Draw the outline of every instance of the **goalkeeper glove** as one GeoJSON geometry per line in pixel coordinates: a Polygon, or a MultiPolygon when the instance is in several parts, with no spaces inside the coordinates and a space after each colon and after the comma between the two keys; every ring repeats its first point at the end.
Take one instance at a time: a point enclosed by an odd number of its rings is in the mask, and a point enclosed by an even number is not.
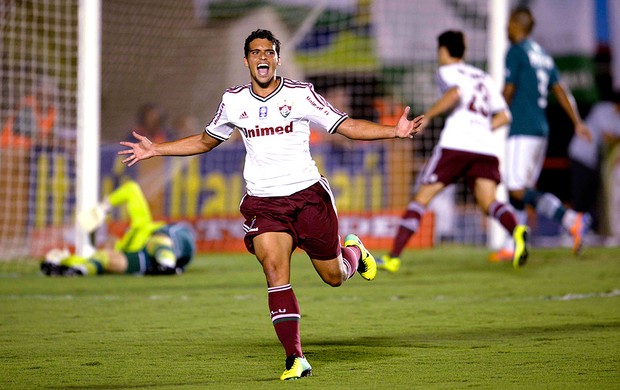
{"type": "Polygon", "coordinates": [[[92,232],[102,225],[105,220],[106,214],[110,207],[106,202],[101,202],[90,208],[79,212],[77,215],[77,219],[79,226],[87,232],[90,233],[92,232]]]}

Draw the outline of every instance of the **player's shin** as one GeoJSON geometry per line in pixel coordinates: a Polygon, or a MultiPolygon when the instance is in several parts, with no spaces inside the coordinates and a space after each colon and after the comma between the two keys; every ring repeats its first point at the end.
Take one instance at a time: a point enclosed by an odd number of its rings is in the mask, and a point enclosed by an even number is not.
{"type": "Polygon", "coordinates": [[[73,270],[78,271],[78,274],[85,276],[91,276],[103,273],[109,260],[107,254],[101,251],[97,251],[91,258],[86,258],[76,255],[72,255],[64,259],[60,263],[60,265],[65,267],[69,270],[73,270]]]}
{"type": "Polygon", "coordinates": [[[276,333],[280,341],[286,352],[286,356],[295,355],[298,357],[303,357],[300,338],[300,310],[298,302],[290,284],[271,287],[268,288],[268,301],[270,312],[270,316],[276,333]]]}
{"type": "Polygon", "coordinates": [[[421,218],[425,211],[425,207],[420,203],[413,201],[408,206],[402,218],[389,255],[394,258],[400,257],[401,254],[410,238],[416,233],[419,228],[421,218]]]}
{"type": "Polygon", "coordinates": [[[508,233],[512,234],[514,230],[518,223],[515,215],[509,206],[503,203],[495,201],[489,206],[488,215],[495,219],[505,228],[508,233]]]}

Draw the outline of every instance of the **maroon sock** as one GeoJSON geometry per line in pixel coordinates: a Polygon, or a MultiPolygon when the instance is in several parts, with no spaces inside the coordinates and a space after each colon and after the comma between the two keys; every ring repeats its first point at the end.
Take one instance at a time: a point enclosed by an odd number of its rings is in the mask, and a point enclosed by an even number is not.
{"type": "Polygon", "coordinates": [[[499,221],[502,226],[511,234],[512,234],[514,230],[518,223],[516,218],[514,214],[509,206],[503,203],[495,201],[490,205],[488,214],[492,217],[499,221]]]}
{"type": "Polygon", "coordinates": [[[419,228],[420,220],[425,211],[425,207],[417,202],[411,202],[408,206],[401,220],[390,254],[391,257],[400,257],[402,252],[410,238],[416,233],[419,228]]]}
{"type": "Polygon", "coordinates": [[[357,270],[361,256],[361,252],[359,248],[355,246],[351,246],[347,247],[341,247],[342,255],[344,264],[347,269],[347,279],[351,278],[357,270]]]}
{"type": "Polygon", "coordinates": [[[287,357],[293,354],[299,357],[303,357],[300,338],[300,309],[297,300],[290,284],[268,288],[268,301],[271,319],[276,333],[285,350],[287,357]]]}

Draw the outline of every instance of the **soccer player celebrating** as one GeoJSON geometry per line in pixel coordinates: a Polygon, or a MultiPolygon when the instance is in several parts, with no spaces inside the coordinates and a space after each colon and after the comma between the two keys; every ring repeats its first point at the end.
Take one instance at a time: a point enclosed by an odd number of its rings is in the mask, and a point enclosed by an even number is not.
{"type": "MultiPolygon", "coordinates": [[[[526,8],[516,8],[511,13],[508,26],[508,37],[512,44],[506,55],[506,71],[503,95],[509,105],[513,119],[506,144],[506,185],[508,189],[510,201],[516,210],[520,222],[526,223],[525,205],[535,209],[537,213],[560,223],[573,236],[573,251],[576,255],[581,250],[583,236],[590,223],[590,216],[564,207],[559,199],[551,193],[541,193],[535,189],[546,154],[549,130],[545,111],[548,93],[552,91],[563,110],[567,113],[574,125],[574,132],[581,138],[590,141],[591,135],[588,128],[582,121],[572,98],[560,82],[558,71],[551,56],[546,53],[543,48],[529,37],[535,25],[535,20],[530,10],[526,8]]],[[[506,247],[497,253],[496,260],[502,260],[506,255],[506,247]]],[[[510,258],[512,253],[507,253],[510,258]]]]}
{"type": "Polygon", "coordinates": [[[500,180],[498,153],[501,148],[493,134],[493,130],[510,122],[510,114],[504,100],[489,75],[481,70],[467,64],[463,60],[466,47],[463,33],[459,31],[444,31],[438,38],[438,57],[439,67],[437,73],[438,82],[442,95],[424,115],[420,131],[424,129],[432,118],[446,112],[450,112],[432,156],[421,173],[421,183],[403,216],[390,252],[377,261],[378,267],[395,273],[400,267],[400,256],[408,240],[418,230],[421,217],[430,201],[448,185],[455,182],[461,177],[465,178],[479,205],[486,214],[497,219],[506,230],[513,235],[515,242],[513,264],[516,269],[525,264],[528,254],[526,244],[526,227],[518,224],[510,207],[496,200],[496,188],[500,180]]]}
{"type": "Polygon", "coordinates": [[[323,281],[335,288],[358,272],[364,279],[373,280],[376,274],[376,262],[356,235],[349,234],[341,247],[338,231],[338,222],[333,195],[327,181],[319,172],[309,152],[310,122],[317,124],[331,134],[338,133],[350,139],[363,140],[398,138],[413,138],[421,124],[422,117],[408,120],[410,110],[407,106],[396,127],[384,126],[369,121],[353,119],[336,109],[314,90],[311,84],[276,76],[276,71],[280,63],[280,42],[269,30],[256,30],[247,37],[244,47],[244,64],[249,70],[251,83],[226,90],[215,116],[202,133],[174,141],[156,144],[137,133],[133,134],[139,142],[120,142],[129,148],[118,153],[128,156],[122,161],[130,166],[141,160],[156,156],[185,156],[208,152],[231,137],[235,128],[240,131],[246,150],[244,173],[246,189],[240,208],[244,218],[245,244],[249,252],[254,254],[262,266],[268,285],[268,303],[274,329],[287,355],[284,372],[279,379],[294,379],[311,375],[312,368],[304,356],[300,340],[300,308],[290,283],[290,263],[293,250],[298,247],[306,252],[323,281]]]}

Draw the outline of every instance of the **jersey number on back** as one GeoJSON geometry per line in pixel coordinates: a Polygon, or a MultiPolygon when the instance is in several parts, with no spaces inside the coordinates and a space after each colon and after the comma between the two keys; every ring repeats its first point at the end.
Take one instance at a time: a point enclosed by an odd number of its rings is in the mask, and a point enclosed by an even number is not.
{"type": "Polygon", "coordinates": [[[538,83],[538,89],[539,93],[538,102],[537,100],[538,105],[541,109],[545,109],[547,106],[547,98],[548,92],[549,76],[544,69],[536,69],[536,75],[538,83]]]}
{"type": "Polygon", "coordinates": [[[472,112],[483,116],[488,117],[490,113],[490,109],[489,100],[490,100],[488,91],[486,87],[483,83],[478,83],[475,87],[471,98],[468,104],[468,109],[472,112]]]}

